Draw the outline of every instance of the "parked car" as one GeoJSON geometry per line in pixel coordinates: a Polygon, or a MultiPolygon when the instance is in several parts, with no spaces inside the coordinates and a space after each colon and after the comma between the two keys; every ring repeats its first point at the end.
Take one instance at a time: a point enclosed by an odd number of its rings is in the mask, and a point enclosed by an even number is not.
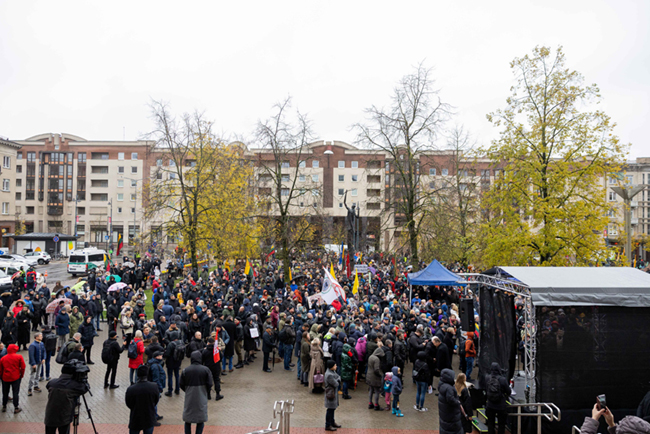
{"type": "Polygon", "coordinates": [[[35,267],[38,263],[37,259],[35,258],[27,258],[24,256],[16,254],[0,254],[0,259],[6,260],[7,261],[20,262],[26,265],[26,266],[35,267]]]}
{"type": "MultiPolygon", "coordinates": [[[[17,262],[13,261],[9,261],[0,259],[0,272],[7,274],[11,282],[11,277],[20,270],[21,267],[23,267],[24,271],[28,271],[29,267],[25,266],[24,263],[17,262]]],[[[37,276],[37,282],[44,281],[42,273],[36,272],[37,276]]]]}
{"type": "Polygon", "coordinates": [[[26,258],[33,259],[31,258],[36,259],[39,265],[48,264],[51,260],[52,259],[49,253],[41,251],[38,252],[33,252],[27,253],[24,255],[26,258]]]}
{"type": "Polygon", "coordinates": [[[11,291],[12,287],[12,281],[11,276],[6,274],[4,271],[0,271],[0,293],[3,293],[7,291],[11,291]]]}

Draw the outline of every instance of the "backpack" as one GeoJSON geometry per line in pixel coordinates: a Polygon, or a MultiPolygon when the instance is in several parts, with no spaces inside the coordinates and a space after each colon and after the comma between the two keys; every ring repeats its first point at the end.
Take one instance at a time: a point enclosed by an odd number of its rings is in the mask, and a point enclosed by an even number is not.
{"type": "Polygon", "coordinates": [[[109,364],[113,362],[113,355],[111,354],[110,347],[112,340],[110,339],[106,339],[108,340],[104,341],[101,356],[102,362],[106,364],[109,364]]]}
{"type": "Polygon", "coordinates": [[[491,374],[488,378],[486,385],[487,398],[489,402],[496,404],[500,403],[501,399],[502,399],[503,395],[501,391],[501,386],[499,381],[499,377],[491,374]]]}
{"type": "Polygon", "coordinates": [[[57,337],[57,335],[53,333],[47,333],[49,334],[45,335],[44,341],[45,347],[47,353],[52,353],[56,351],[57,337]]]}
{"type": "Polygon", "coordinates": [[[289,342],[287,342],[288,338],[288,335],[285,328],[284,328],[280,331],[279,336],[279,341],[285,344],[289,342]]]}
{"type": "Polygon", "coordinates": [[[186,345],[181,343],[180,341],[176,341],[174,345],[174,350],[172,356],[174,361],[178,361],[179,362],[183,360],[185,356],[185,351],[186,345]]]}
{"type": "Polygon", "coordinates": [[[61,348],[55,359],[56,363],[61,364],[65,364],[68,360],[69,353],[68,352],[68,347],[71,342],[72,341],[67,341],[61,348]]]}
{"type": "Polygon", "coordinates": [[[129,344],[128,348],[128,352],[127,354],[129,359],[135,359],[138,357],[137,344],[135,341],[133,341],[129,344]]]}

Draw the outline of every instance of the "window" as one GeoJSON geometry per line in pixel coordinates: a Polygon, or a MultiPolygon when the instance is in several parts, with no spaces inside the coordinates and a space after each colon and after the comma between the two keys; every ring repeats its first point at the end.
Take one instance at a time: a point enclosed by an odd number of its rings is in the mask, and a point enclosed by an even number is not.
{"type": "Polygon", "coordinates": [[[352,161],[351,163],[351,167],[354,168],[358,168],[358,161],[352,161]]]}
{"type": "Polygon", "coordinates": [[[281,168],[290,168],[290,163],[287,161],[283,161],[281,164],[281,168]]]}
{"type": "Polygon", "coordinates": [[[338,161],[338,168],[345,168],[345,161],[338,161]]]}
{"type": "Polygon", "coordinates": [[[137,180],[131,180],[131,187],[137,187],[137,180]]]}
{"type": "Polygon", "coordinates": [[[290,190],[287,188],[282,188],[281,191],[281,196],[289,196],[289,194],[290,190]]]}
{"type": "Polygon", "coordinates": [[[300,161],[299,164],[299,168],[305,168],[306,166],[306,161],[300,161]]]}
{"type": "Polygon", "coordinates": [[[442,171],[442,175],[444,176],[448,176],[448,169],[443,168],[442,171]]]}
{"type": "Polygon", "coordinates": [[[18,173],[22,173],[22,165],[17,165],[16,168],[16,172],[18,173]]]}
{"type": "Polygon", "coordinates": [[[120,188],[124,187],[124,180],[118,180],[117,183],[117,187],[120,188]]]}
{"type": "Polygon", "coordinates": [[[185,162],[185,166],[188,167],[196,167],[196,160],[190,159],[186,159],[185,162]]]}
{"type": "Polygon", "coordinates": [[[122,213],[122,207],[117,207],[117,213],[120,214],[122,213]]]}
{"type": "Polygon", "coordinates": [[[351,175],[352,181],[353,182],[357,182],[358,180],[358,175],[351,175]]]}
{"type": "Polygon", "coordinates": [[[343,196],[345,194],[345,190],[341,188],[338,189],[338,194],[339,196],[343,196]]]}
{"type": "Polygon", "coordinates": [[[436,176],[436,168],[430,168],[429,171],[429,176],[436,176]]]}
{"type": "Polygon", "coordinates": [[[92,152],[91,155],[91,159],[94,160],[108,160],[109,158],[109,153],[92,152]]]}
{"type": "Polygon", "coordinates": [[[85,207],[77,207],[77,215],[85,215],[85,207]]]}
{"type": "Polygon", "coordinates": [[[91,187],[107,188],[108,186],[108,180],[91,180],[91,187]]]}
{"type": "Polygon", "coordinates": [[[627,185],[629,185],[633,184],[633,175],[627,175],[626,177],[626,181],[625,181],[627,185]]]}
{"type": "Polygon", "coordinates": [[[306,176],[304,175],[299,175],[299,182],[305,182],[306,178],[306,176]]]}
{"type": "Polygon", "coordinates": [[[123,201],[123,197],[124,197],[123,193],[118,193],[117,196],[117,200],[119,201],[123,201]]]}
{"type": "Polygon", "coordinates": [[[3,168],[11,169],[11,157],[9,156],[4,156],[3,159],[3,168]]]}
{"type": "Polygon", "coordinates": [[[108,174],[109,172],[108,166],[91,166],[91,173],[96,174],[108,174]]]}
{"type": "Polygon", "coordinates": [[[9,202],[2,202],[2,214],[4,215],[9,214],[9,202]]]}
{"type": "Polygon", "coordinates": [[[163,162],[162,158],[158,158],[156,161],[156,166],[160,166],[158,167],[162,166],[162,162],[163,162]]]}
{"type": "Polygon", "coordinates": [[[16,179],[16,187],[21,187],[22,185],[22,180],[20,179],[16,179]]]}
{"type": "Polygon", "coordinates": [[[303,208],[304,206],[304,202],[300,202],[299,205],[300,208],[303,208]]]}
{"type": "Polygon", "coordinates": [[[319,161],[317,160],[313,160],[312,163],[312,167],[315,168],[319,168],[319,161]]]}
{"type": "Polygon", "coordinates": [[[79,152],[78,155],[78,162],[81,163],[85,163],[87,158],[86,153],[87,152],[79,152]]]}
{"type": "Polygon", "coordinates": [[[16,192],[15,195],[15,199],[18,200],[22,200],[22,193],[20,192],[16,192]]]}
{"type": "Polygon", "coordinates": [[[104,193],[100,193],[102,194],[91,194],[91,201],[108,201],[108,194],[104,193]]]}
{"type": "Polygon", "coordinates": [[[174,173],[169,173],[169,179],[172,180],[176,179],[176,174],[174,173]]]}
{"type": "Polygon", "coordinates": [[[3,191],[8,192],[6,191],[10,191],[10,180],[8,179],[3,179],[2,190],[3,191]]]}
{"type": "Polygon", "coordinates": [[[282,174],[281,177],[281,181],[284,182],[290,182],[290,175],[288,174],[282,174]]]}
{"type": "Polygon", "coordinates": [[[133,192],[130,196],[130,200],[133,201],[137,200],[136,199],[136,194],[134,193],[133,192]]]}
{"type": "Polygon", "coordinates": [[[609,191],[608,193],[608,197],[609,201],[616,201],[616,195],[613,191],[609,191]]]}
{"type": "Polygon", "coordinates": [[[356,189],[352,189],[351,192],[351,196],[357,196],[358,194],[358,190],[356,189]]]}
{"type": "Polygon", "coordinates": [[[134,174],[138,173],[138,169],[137,166],[132,166],[131,169],[131,173],[134,174]]]}
{"type": "Polygon", "coordinates": [[[137,209],[132,207],[131,210],[131,214],[135,214],[136,210],[137,209]]]}
{"type": "Polygon", "coordinates": [[[123,152],[119,152],[118,155],[118,160],[123,161],[124,159],[125,154],[123,152]]]}
{"type": "Polygon", "coordinates": [[[26,214],[34,214],[34,206],[27,206],[26,209],[26,214]]]}
{"type": "Polygon", "coordinates": [[[343,206],[343,203],[339,203],[339,208],[343,208],[344,204],[343,206]]]}
{"type": "Polygon", "coordinates": [[[138,158],[138,153],[136,152],[132,152],[131,155],[131,160],[137,160],[138,158]]]}
{"type": "Polygon", "coordinates": [[[312,176],[312,182],[318,182],[319,180],[319,175],[317,174],[313,175],[312,176]]]}
{"type": "Polygon", "coordinates": [[[169,162],[169,166],[171,167],[175,166],[175,161],[170,159],[169,162]]]}
{"type": "Polygon", "coordinates": [[[36,153],[34,152],[28,152],[27,155],[27,161],[30,162],[35,162],[36,153]]]}
{"type": "Polygon", "coordinates": [[[17,152],[17,160],[22,160],[23,156],[22,152],[17,152]]]}
{"type": "Polygon", "coordinates": [[[344,182],[345,176],[343,175],[338,175],[338,181],[340,182],[344,182]]]}
{"type": "Polygon", "coordinates": [[[161,180],[163,179],[163,175],[161,171],[158,171],[156,174],[156,178],[157,180],[161,180]]]}

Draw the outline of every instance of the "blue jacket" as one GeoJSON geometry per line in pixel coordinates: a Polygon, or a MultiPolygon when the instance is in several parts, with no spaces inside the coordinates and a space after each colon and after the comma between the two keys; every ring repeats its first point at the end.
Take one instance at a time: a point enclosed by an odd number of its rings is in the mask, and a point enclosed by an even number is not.
{"type": "Polygon", "coordinates": [[[151,381],[157,384],[159,392],[161,392],[164,390],[166,382],[166,376],[165,371],[162,365],[162,361],[154,358],[148,360],[150,371],[149,373],[151,377],[151,381]]]}
{"type": "Polygon", "coordinates": [[[70,320],[69,316],[66,312],[66,314],[59,313],[56,319],[55,324],[57,331],[57,335],[62,336],[70,333],[70,327],[69,329],[70,320]]]}
{"type": "Polygon", "coordinates": [[[400,395],[402,392],[403,386],[402,381],[398,374],[398,372],[399,368],[396,366],[392,368],[393,377],[392,375],[392,382],[391,393],[394,395],[400,395]]]}
{"type": "Polygon", "coordinates": [[[32,366],[36,365],[40,365],[43,360],[44,360],[46,355],[45,346],[42,342],[33,341],[29,347],[29,365],[32,366]]]}

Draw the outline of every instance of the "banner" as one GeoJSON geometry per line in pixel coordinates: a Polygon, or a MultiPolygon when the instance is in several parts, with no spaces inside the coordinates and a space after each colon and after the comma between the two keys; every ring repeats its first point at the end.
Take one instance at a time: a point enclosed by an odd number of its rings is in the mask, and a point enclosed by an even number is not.
{"type": "Polygon", "coordinates": [[[342,297],[345,302],[346,296],[344,291],[341,286],[329,272],[323,267],[324,274],[325,272],[325,277],[323,281],[323,285],[321,295],[323,299],[326,303],[330,304],[339,297],[342,297]]]}

